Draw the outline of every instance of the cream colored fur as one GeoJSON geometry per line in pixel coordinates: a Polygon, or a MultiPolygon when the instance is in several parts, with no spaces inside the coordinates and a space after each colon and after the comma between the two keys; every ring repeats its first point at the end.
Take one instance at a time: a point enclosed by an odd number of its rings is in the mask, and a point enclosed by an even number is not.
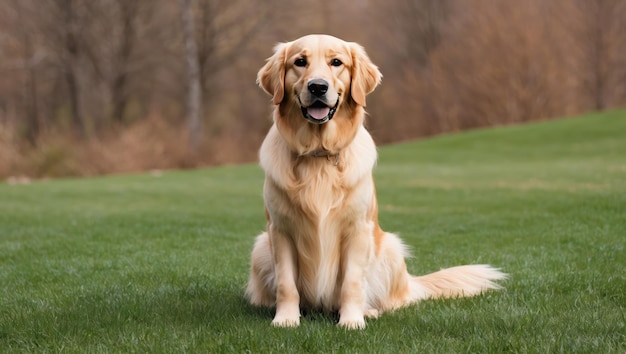
{"type": "Polygon", "coordinates": [[[378,209],[372,172],[377,160],[376,147],[370,135],[363,126],[365,98],[380,82],[382,77],[361,46],[324,35],[309,35],[292,42],[279,44],[274,54],[259,72],[258,81],[261,87],[272,96],[275,105],[274,122],[260,149],[260,163],[265,173],[264,196],[268,230],[257,237],[252,253],[250,278],[246,292],[252,304],[277,308],[272,325],[286,327],[299,325],[301,307],[340,312],[339,325],[348,328],[364,328],[366,318],[429,298],[469,296],[500,287],[492,281],[506,278],[505,274],[487,265],[469,265],[446,269],[424,276],[416,277],[408,274],[404,260],[408,253],[406,247],[396,235],[382,231],[378,223],[378,209]],[[316,78],[329,82],[328,97],[339,105],[334,117],[325,124],[316,124],[304,119],[300,103],[314,101],[307,89],[307,83],[316,78]]]}

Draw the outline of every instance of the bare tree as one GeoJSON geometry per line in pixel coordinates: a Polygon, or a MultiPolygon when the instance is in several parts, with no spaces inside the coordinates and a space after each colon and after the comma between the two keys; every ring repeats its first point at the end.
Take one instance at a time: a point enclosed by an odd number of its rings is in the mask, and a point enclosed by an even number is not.
{"type": "Polygon", "coordinates": [[[195,38],[194,20],[191,3],[191,0],[180,0],[185,48],[185,52],[187,67],[187,83],[188,87],[187,110],[187,125],[189,130],[191,147],[193,152],[197,152],[200,142],[202,134],[202,103],[201,80],[198,59],[198,53],[195,38]]]}
{"type": "Polygon", "coordinates": [[[85,137],[86,132],[85,125],[85,121],[81,98],[82,90],[80,86],[78,69],[81,52],[78,35],[80,31],[77,12],[81,5],[74,0],[55,0],[55,3],[62,16],[59,20],[58,24],[62,26],[61,29],[62,42],[64,46],[64,51],[62,54],[62,68],[65,78],[69,96],[72,119],[75,137],[80,138],[85,137]]]}
{"type": "Polygon", "coordinates": [[[625,48],[626,42],[626,29],[623,22],[626,17],[626,2],[619,0],[602,0],[590,1],[578,0],[574,3],[577,9],[573,14],[573,19],[567,26],[571,30],[574,52],[579,61],[578,69],[582,79],[581,86],[583,90],[589,97],[593,109],[602,110],[614,105],[612,98],[614,92],[621,91],[616,85],[624,85],[623,81],[619,84],[615,79],[624,78],[626,62],[625,48]]]}
{"type": "Polygon", "coordinates": [[[33,28],[30,18],[31,13],[30,2],[16,0],[12,1],[14,10],[16,15],[13,23],[16,39],[21,42],[21,63],[17,66],[19,71],[23,72],[22,89],[23,104],[26,118],[21,125],[26,139],[31,145],[35,146],[41,129],[39,119],[38,75],[37,71],[37,67],[43,56],[42,52],[37,50],[33,35],[33,28]]]}
{"type": "Polygon", "coordinates": [[[266,2],[262,4],[251,5],[249,1],[239,0],[199,0],[196,19],[196,38],[199,70],[202,90],[205,100],[210,100],[215,91],[209,83],[215,75],[236,60],[241,53],[251,41],[259,32],[261,28],[271,22],[273,2],[266,2]]]}
{"type": "Polygon", "coordinates": [[[440,44],[442,37],[441,32],[447,16],[449,4],[449,0],[403,0],[397,2],[395,7],[392,7],[398,28],[399,32],[403,34],[400,47],[405,61],[422,66],[426,65],[428,60],[429,54],[440,44]]]}
{"type": "Polygon", "coordinates": [[[128,67],[136,38],[136,28],[135,23],[141,2],[138,0],[129,1],[125,0],[116,0],[115,3],[119,9],[120,20],[122,29],[121,34],[121,40],[116,55],[116,59],[114,65],[116,69],[112,85],[112,115],[113,121],[119,124],[124,122],[124,115],[128,101],[127,82],[128,84],[128,67]]]}

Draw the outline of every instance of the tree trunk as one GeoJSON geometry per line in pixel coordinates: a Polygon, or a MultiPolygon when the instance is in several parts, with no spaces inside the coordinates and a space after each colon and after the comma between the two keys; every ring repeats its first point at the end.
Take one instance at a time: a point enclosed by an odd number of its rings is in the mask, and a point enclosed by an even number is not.
{"type": "Polygon", "coordinates": [[[116,74],[113,82],[112,91],[112,118],[116,124],[124,124],[124,117],[128,100],[127,84],[128,80],[128,65],[133,49],[136,33],[134,21],[138,11],[138,4],[136,1],[118,0],[118,5],[120,10],[122,25],[122,35],[121,42],[116,59],[116,74]]]}
{"type": "MultiPolygon", "coordinates": [[[[31,145],[35,147],[40,131],[39,116],[38,89],[37,78],[35,66],[37,64],[31,39],[28,29],[22,27],[21,29],[24,48],[24,61],[27,72],[27,78],[24,87],[24,92],[26,107],[26,112],[27,118],[25,124],[25,134],[26,138],[31,145]]],[[[21,5],[19,1],[15,1],[15,4],[20,24],[24,25],[24,17],[21,5]]]]}
{"type": "Polygon", "coordinates": [[[188,95],[187,100],[187,125],[189,130],[190,142],[190,147],[193,153],[196,153],[201,142],[202,132],[202,101],[201,82],[198,59],[198,53],[195,38],[194,21],[191,6],[191,0],[180,0],[182,16],[183,33],[184,37],[186,51],[188,95]]]}
{"type": "Polygon", "coordinates": [[[81,102],[79,85],[77,72],[79,52],[78,41],[76,37],[76,17],[73,0],[66,0],[62,2],[65,19],[65,47],[66,53],[64,63],[65,78],[68,89],[72,119],[75,137],[81,139],[85,137],[85,128],[81,102]]]}

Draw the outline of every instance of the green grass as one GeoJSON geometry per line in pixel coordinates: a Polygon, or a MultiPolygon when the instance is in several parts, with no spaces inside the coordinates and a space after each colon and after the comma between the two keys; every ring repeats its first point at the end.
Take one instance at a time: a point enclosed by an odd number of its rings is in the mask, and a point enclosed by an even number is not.
{"type": "Polygon", "coordinates": [[[225,167],[189,172],[166,172],[160,177],[148,175],[44,181],[26,185],[0,184],[0,352],[383,352],[391,353],[468,352],[626,352],[626,110],[530,125],[469,132],[381,148],[376,175],[382,227],[399,233],[416,255],[408,261],[409,270],[416,275],[464,263],[492,263],[511,275],[504,290],[469,299],[429,301],[371,320],[363,332],[338,329],[335,316],[316,313],[306,315],[298,329],[270,328],[273,311],[250,307],[243,298],[253,237],[265,227],[261,194],[263,174],[256,165],[225,167]]]}

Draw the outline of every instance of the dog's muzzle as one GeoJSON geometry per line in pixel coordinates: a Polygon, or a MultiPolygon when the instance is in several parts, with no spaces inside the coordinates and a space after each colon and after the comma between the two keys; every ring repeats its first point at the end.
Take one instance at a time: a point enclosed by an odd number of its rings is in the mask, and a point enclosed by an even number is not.
{"type": "Polygon", "coordinates": [[[314,102],[310,105],[306,107],[301,102],[299,96],[298,98],[301,108],[303,116],[309,121],[316,124],[322,124],[327,122],[333,118],[339,103],[339,96],[336,102],[331,108],[325,101],[325,96],[329,87],[328,83],[322,79],[312,79],[307,85],[308,93],[315,98],[314,102]]]}

